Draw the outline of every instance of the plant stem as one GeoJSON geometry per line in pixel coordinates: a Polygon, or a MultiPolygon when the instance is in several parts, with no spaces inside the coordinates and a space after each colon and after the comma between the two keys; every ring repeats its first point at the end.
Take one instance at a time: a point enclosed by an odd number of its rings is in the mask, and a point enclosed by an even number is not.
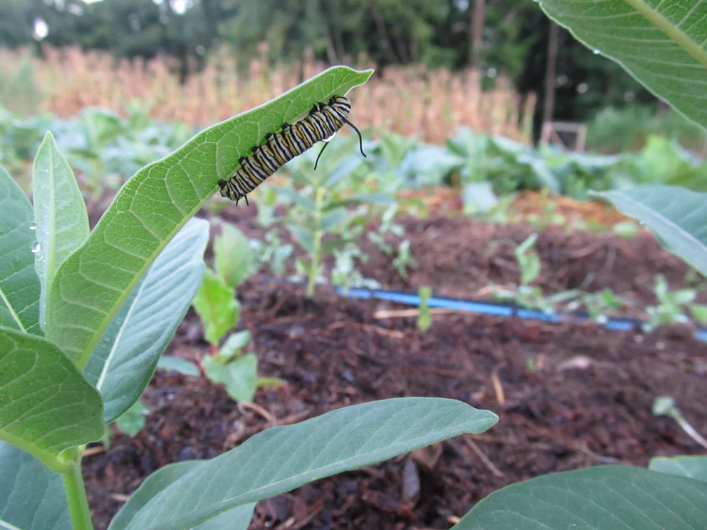
{"type": "Polygon", "coordinates": [[[314,235],[313,247],[308,276],[308,283],[306,292],[306,296],[310,298],[313,296],[316,283],[321,251],[321,244],[323,233],[321,229],[322,207],[325,191],[322,186],[316,190],[315,212],[314,213],[316,229],[314,235]]]}
{"type": "Polygon", "coordinates": [[[81,454],[77,450],[77,456],[70,470],[63,474],[62,477],[73,530],[93,530],[93,526],[81,469],[81,454]]]}

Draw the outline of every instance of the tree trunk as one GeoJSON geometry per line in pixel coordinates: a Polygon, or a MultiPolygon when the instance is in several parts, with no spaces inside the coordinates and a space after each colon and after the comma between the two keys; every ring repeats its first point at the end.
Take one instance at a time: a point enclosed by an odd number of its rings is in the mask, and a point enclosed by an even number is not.
{"type": "Polygon", "coordinates": [[[485,14],[486,0],[474,0],[473,9],[470,4],[471,19],[470,20],[470,36],[469,47],[470,67],[473,69],[479,69],[481,65],[481,57],[485,14]]]}

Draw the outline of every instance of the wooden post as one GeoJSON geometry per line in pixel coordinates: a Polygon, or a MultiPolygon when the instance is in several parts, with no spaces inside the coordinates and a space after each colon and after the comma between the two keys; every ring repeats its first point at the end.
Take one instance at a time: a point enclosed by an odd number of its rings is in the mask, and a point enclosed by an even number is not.
{"type": "Polygon", "coordinates": [[[485,8],[486,0],[474,0],[473,9],[470,4],[471,19],[470,20],[470,34],[469,49],[470,65],[471,69],[479,69],[481,65],[481,57],[484,25],[485,19],[485,8]]]}

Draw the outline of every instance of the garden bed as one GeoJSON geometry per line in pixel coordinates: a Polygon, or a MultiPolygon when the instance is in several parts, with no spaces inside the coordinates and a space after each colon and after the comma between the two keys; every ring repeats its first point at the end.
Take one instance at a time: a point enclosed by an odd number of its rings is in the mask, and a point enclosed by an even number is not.
{"type": "MultiPolygon", "coordinates": [[[[207,381],[162,373],[156,376],[143,398],[151,410],[145,429],[135,439],[118,433],[109,452],[86,457],[85,475],[97,528],[104,529],[111,517],[147,475],[164,464],[186,459],[212,457],[239,444],[264,428],[297,422],[344,405],[401,396],[434,396],[458,399],[497,412],[501,421],[486,434],[454,438],[431,448],[372,467],[321,480],[259,504],[252,528],[375,529],[447,528],[480,499],[504,485],[550,472],[610,463],[645,466],[651,456],[699,453],[701,449],[670,420],[651,416],[652,399],[659,394],[673,394],[686,417],[701,431],[707,430],[707,411],[701,406],[707,362],[707,346],[676,327],[647,335],[637,332],[611,332],[594,325],[566,326],[457,313],[437,316],[427,334],[417,331],[414,317],[374,319],[376,311],[395,307],[386,303],[341,299],[323,288],[314,301],[305,299],[300,288],[252,279],[239,290],[243,305],[241,322],[254,333],[252,345],[258,355],[262,375],[281,377],[287,385],[258,391],[255,407],[233,403],[223,390],[207,381]]],[[[188,315],[167,353],[193,359],[207,352],[197,317],[188,315]]]]}

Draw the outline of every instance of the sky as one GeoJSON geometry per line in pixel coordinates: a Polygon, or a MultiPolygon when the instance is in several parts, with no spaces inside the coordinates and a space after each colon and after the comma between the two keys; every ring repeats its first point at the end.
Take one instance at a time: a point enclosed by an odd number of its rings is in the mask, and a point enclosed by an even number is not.
{"type": "MultiPolygon", "coordinates": [[[[189,2],[189,0],[171,0],[171,4],[173,9],[176,13],[181,14],[185,12],[189,2]]],[[[102,1],[100,0],[82,0],[86,3],[93,3],[97,1],[102,1]]],[[[153,0],[155,3],[160,4],[164,0],[153,0]]]]}

